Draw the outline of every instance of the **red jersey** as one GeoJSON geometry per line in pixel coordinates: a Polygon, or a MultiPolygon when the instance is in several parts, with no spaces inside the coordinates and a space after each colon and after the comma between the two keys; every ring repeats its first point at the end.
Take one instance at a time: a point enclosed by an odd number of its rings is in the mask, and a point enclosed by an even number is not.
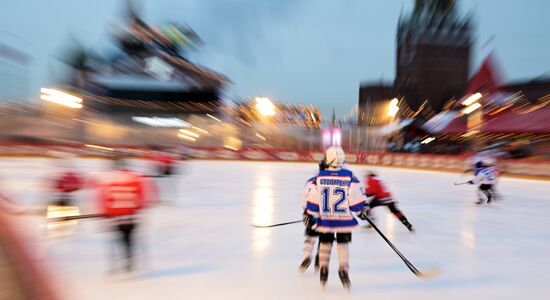
{"type": "Polygon", "coordinates": [[[379,199],[388,198],[392,196],[390,192],[386,190],[385,186],[384,185],[377,177],[373,176],[367,176],[365,180],[366,184],[366,194],[369,196],[375,196],[376,199],[379,199]]]}
{"type": "Polygon", "coordinates": [[[145,206],[146,198],[146,186],[143,177],[131,171],[123,170],[117,170],[108,174],[105,182],[100,185],[100,206],[104,215],[109,216],[115,216],[132,215],[136,213],[145,206]]]}
{"type": "Polygon", "coordinates": [[[68,193],[76,191],[82,188],[82,180],[78,174],[78,173],[70,171],[66,171],[55,178],[54,187],[55,191],[63,193],[68,193]]]}
{"type": "Polygon", "coordinates": [[[152,152],[150,155],[150,159],[154,161],[155,161],[161,165],[169,166],[175,163],[175,157],[168,153],[162,152],[152,152]]]}

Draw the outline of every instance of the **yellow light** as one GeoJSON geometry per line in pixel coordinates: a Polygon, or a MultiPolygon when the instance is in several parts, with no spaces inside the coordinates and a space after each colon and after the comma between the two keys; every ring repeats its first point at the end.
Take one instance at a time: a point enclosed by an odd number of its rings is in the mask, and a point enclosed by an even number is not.
{"type": "Polygon", "coordinates": [[[468,106],[480,99],[482,96],[482,94],[478,92],[478,93],[473,94],[466,98],[461,104],[465,106],[468,106]]]}
{"type": "Polygon", "coordinates": [[[479,133],[479,130],[473,130],[461,135],[461,137],[465,137],[463,138],[469,137],[478,133],[479,133]]]}
{"type": "Polygon", "coordinates": [[[476,110],[481,107],[481,104],[480,104],[476,102],[465,108],[462,111],[463,114],[468,114],[476,110]]]}
{"type": "Polygon", "coordinates": [[[397,106],[398,102],[399,102],[397,98],[394,98],[390,101],[388,109],[388,114],[386,114],[390,117],[395,117],[398,111],[399,111],[399,107],[397,106]]]}
{"type": "Polygon", "coordinates": [[[97,145],[87,144],[85,144],[86,147],[91,148],[103,150],[107,150],[112,151],[115,149],[111,148],[97,145]]]}
{"type": "Polygon", "coordinates": [[[180,138],[194,142],[196,141],[196,138],[191,137],[180,133],[178,133],[178,137],[180,138]]]}
{"type": "Polygon", "coordinates": [[[208,131],[198,127],[194,126],[192,126],[192,128],[203,133],[208,134],[208,131]]]}
{"type": "Polygon", "coordinates": [[[45,88],[41,88],[41,94],[40,98],[43,100],[55,103],[66,106],[72,108],[77,108],[79,109],[83,107],[81,98],[74,96],[64,92],[58,90],[45,88]]]}
{"type": "Polygon", "coordinates": [[[198,138],[199,136],[199,135],[191,131],[183,129],[180,129],[179,131],[184,134],[186,134],[192,137],[198,138]]]}
{"type": "Polygon", "coordinates": [[[239,150],[238,149],[234,147],[228,145],[224,145],[225,148],[235,151],[239,150]]]}
{"type": "Polygon", "coordinates": [[[421,144],[427,144],[433,141],[434,140],[436,139],[433,137],[429,137],[427,138],[422,141],[421,140],[421,144]]]}
{"type": "Polygon", "coordinates": [[[215,120],[216,120],[216,121],[221,123],[222,121],[219,119],[209,114],[206,114],[207,116],[215,120]]]}
{"type": "Polygon", "coordinates": [[[258,133],[256,133],[256,136],[264,141],[266,141],[266,138],[260,134],[258,133]]]}
{"type": "Polygon", "coordinates": [[[256,108],[260,113],[261,114],[265,116],[271,116],[275,115],[275,107],[273,103],[266,97],[257,97],[255,98],[256,104],[256,108]]]}
{"type": "Polygon", "coordinates": [[[310,112],[310,114],[312,118],[313,121],[316,122],[316,119],[313,113],[314,112],[310,112]]]}

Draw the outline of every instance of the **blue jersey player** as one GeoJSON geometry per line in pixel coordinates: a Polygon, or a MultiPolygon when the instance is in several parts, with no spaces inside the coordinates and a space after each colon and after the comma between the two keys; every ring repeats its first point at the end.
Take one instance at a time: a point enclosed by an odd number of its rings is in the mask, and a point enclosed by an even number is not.
{"type": "Polygon", "coordinates": [[[324,161],[327,168],[319,171],[318,175],[309,180],[304,193],[306,204],[306,213],[311,216],[312,228],[319,233],[320,248],[319,253],[320,275],[321,284],[324,288],[328,278],[328,270],[333,241],[335,241],[339,260],[339,276],[345,289],[350,287],[350,282],[348,274],[349,266],[349,245],[351,241],[352,231],[358,227],[358,223],[353,214],[362,215],[366,200],[359,181],[350,170],[344,169],[345,154],[341,147],[331,147],[326,150],[324,161]]]}
{"type": "Polygon", "coordinates": [[[494,169],[486,163],[480,161],[475,164],[475,169],[474,174],[475,176],[473,180],[468,181],[468,183],[478,185],[478,200],[475,204],[482,204],[486,201],[487,204],[491,203],[494,197],[493,192],[493,186],[496,182],[496,175],[494,169]]]}

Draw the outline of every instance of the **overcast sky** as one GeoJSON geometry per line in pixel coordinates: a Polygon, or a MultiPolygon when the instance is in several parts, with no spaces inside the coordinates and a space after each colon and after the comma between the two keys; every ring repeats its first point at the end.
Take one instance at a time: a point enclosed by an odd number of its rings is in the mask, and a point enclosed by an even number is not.
{"type": "MultiPolygon", "coordinates": [[[[393,80],[395,72],[395,35],[397,21],[401,11],[411,11],[414,0],[389,1],[343,0],[142,0],[142,10],[145,21],[159,25],[166,21],[186,22],[206,41],[204,47],[192,56],[193,60],[228,76],[234,84],[229,92],[232,97],[266,96],[278,101],[296,103],[312,103],[321,107],[323,114],[329,115],[334,106],[338,115],[343,116],[358,102],[358,92],[360,81],[393,80]]],[[[40,86],[52,83],[61,71],[55,60],[73,32],[85,45],[103,53],[107,52],[109,37],[108,30],[120,15],[124,0],[19,0],[0,3],[0,42],[15,46],[33,56],[31,91],[36,94],[40,86]]],[[[476,27],[476,43],[473,51],[475,68],[490,50],[495,50],[506,80],[525,79],[550,74],[550,19],[546,16],[550,8],[550,1],[544,0],[464,0],[459,2],[459,12],[473,14],[476,27]],[[483,46],[493,35],[495,40],[483,46]]]]}

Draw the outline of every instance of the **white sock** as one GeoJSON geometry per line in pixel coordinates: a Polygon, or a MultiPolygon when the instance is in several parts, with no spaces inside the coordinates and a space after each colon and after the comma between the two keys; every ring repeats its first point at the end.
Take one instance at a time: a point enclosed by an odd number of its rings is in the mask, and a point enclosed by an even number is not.
{"type": "Polygon", "coordinates": [[[331,253],[332,243],[322,243],[320,244],[319,255],[319,263],[320,267],[328,267],[329,265],[330,257],[331,253]]]}
{"type": "Polygon", "coordinates": [[[338,257],[339,259],[339,263],[340,269],[347,271],[349,270],[349,243],[338,243],[336,248],[337,248],[338,257]]]}
{"type": "Polygon", "coordinates": [[[306,238],[304,242],[303,253],[303,257],[304,259],[309,258],[311,258],[316,239],[316,237],[308,236],[306,236],[306,238]]]}

